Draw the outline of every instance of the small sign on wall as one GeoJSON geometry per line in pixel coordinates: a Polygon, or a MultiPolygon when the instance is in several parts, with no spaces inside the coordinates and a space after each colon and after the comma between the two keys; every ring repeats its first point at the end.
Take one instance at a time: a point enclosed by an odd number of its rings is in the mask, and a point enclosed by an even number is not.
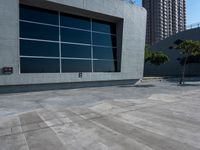
{"type": "Polygon", "coordinates": [[[13,74],[13,67],[3,67],[2,69],[2,73],[5,74],[13,74]]]}
{"type": "Polygon", "coordinates": [[[79,72],[78,75],[79,78],[82,78],[83,74],[82,72],[79,72]]]}

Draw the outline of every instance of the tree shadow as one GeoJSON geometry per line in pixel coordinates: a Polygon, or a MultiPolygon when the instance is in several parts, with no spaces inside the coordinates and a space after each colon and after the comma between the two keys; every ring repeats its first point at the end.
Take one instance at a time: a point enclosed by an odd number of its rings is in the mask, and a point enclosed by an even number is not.
{"type": "Polygon", "coordinates": [[[197,87],[199,86],[200,88],[200,83],[198,84],[186,83],[184,84],[178,84],[178,86],[182,87],[186,87],[190,86],[197,87]]]}
{"type": "MultiPolygon", "coordinates": [[[[196,82],[200,82],[200,77],[198,76],[186,76],[184,80],[186,83],[187,85],[187,82],[194,82],[195,83],[196,82]]],[[[175,83],[179,83],[180,81],[180,77],[176,76],[178,77],[165,77],[164,80],[170,82],[175,83]]],[[[192,83],[191,85],[193,85],[192,83]]]]}
{"type": "Polygon", "coordinates": [[[155,85],[149,84],[147,85],[122,85],[118,87],[127,88],[133,87],[140,88],[146,88],[155,87],[155,85]]]}
{"type": "Polygon", "coordinates": [[[175,84],[180,87],[187,87],[191,86],[192,87],[196,87],[200,86],[200,78],[198,77],[186,77],[184,81],[185,83],[184,84],[180,84],[180,78],[176,77],[178,78],[165,78],[165,81],[175,84]]]}

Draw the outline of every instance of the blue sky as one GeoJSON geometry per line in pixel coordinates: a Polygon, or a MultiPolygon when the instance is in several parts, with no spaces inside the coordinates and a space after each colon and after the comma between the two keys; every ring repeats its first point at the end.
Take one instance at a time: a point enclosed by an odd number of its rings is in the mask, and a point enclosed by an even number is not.
{"type": "MultiPolygon", "coordinates": [[[[187,2],[186,6],[187,8],[187,25],[189,25],[195,23],[200,23],[200,0],[186,0],[187,2]]],[[[139,5],[141,5],[141,1],[143,0],[136,0],[136,4],[139,5]]]]}

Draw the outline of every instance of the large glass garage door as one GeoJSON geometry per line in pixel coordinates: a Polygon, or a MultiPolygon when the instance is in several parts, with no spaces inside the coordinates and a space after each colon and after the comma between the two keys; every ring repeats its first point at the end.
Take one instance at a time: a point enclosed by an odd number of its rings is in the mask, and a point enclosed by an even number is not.
{"type": "Polygon", "coordinates": [[[21,73],[54,73],[77,72],[117,72],[117,57],[116,28],[115,24],[84,17],[76,16],[54,11],[47,10],[23,5],[20,5],[20,62],[21,73]]]}

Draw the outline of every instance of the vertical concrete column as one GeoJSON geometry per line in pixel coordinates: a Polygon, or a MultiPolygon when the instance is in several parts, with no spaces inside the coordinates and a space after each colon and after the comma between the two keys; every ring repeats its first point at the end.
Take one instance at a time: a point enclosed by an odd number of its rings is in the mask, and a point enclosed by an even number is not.
{"type": "Polygon", "coordinates": [[[19,72],[19,0],[1,0],[0,3],[0,56],[2,56],[0,59],[0,76],[5,76],[7,75],[2,75],[2,67],[13,67],[14,71],[14,74],[18,74],[19,72]]]}

